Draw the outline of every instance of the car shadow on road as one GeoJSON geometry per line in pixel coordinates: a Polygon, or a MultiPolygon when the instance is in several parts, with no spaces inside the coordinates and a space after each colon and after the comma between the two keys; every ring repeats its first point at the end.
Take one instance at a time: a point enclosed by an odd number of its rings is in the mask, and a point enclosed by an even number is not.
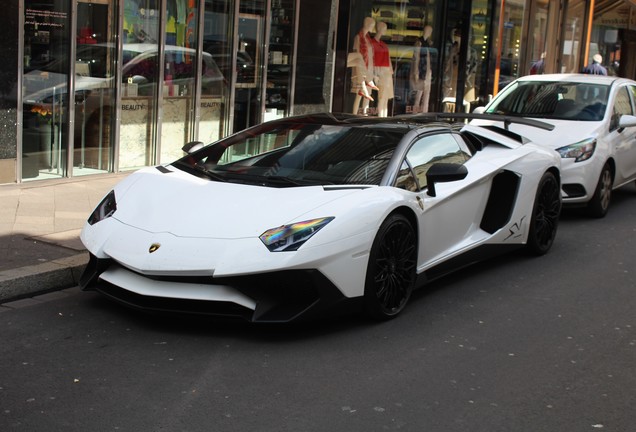
{"type": "Polygon", "coordinates": [[[272,342],[291,341],[298,339],[304,340],[314,337],[321,337],[330,333],[360,329],[373,323],[360,312],[345,313],[332,316],[323,316],[307,321],[283,323],[254,323],[238,318],[217,318],[199,315],[168,313],[155,313],[142,311],[124,306],[101,295],[97,294],[86,299],[86,307],[95,309],[98,313],[109,314],[126,321],[128,325],[154,332],[173,334],[181,334],[196,335],[202,337],[232,337],[272,342]]]}
{"type": "MultiPolygon", "coordinates": [[[[636,199],[636,184],[632,182],[613,191],[612,191],[610,207],[609,206],[608,215],[611,215],[612,211],[620,206],[625,205],[628,201],[636,199]]],[[[590,219],[590,217],[585,206],[574,206],[572,207],[564,206],[560,218],[561,222],[566,222],[571,220],[590,219]]]]}

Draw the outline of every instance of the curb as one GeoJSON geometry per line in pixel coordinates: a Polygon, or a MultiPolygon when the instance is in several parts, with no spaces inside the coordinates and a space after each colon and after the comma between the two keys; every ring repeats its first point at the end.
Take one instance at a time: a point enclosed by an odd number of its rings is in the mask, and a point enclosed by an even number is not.
{"type": "Polygon", "coordinates": [[[47,292],[69,288],[78,285],[81,274],[88,261],[88,253],[84,253],[64,258],[57,259],[40,264],[22,267],[17,269],[7,270],[0,272],[0,302],[4,302],[8,301],[40,294],[47,292]]]}

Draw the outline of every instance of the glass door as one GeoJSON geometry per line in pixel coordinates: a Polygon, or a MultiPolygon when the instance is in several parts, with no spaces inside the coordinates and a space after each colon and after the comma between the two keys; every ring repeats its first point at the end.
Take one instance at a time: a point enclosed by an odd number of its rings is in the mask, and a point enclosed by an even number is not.
{"type": "MultiPolygon", "coordinates": [[[[166,163],[175,160],[183,155],[182,148],[184,144],[194,139],[195,96],[198,61],[196,53],[198,38],[198,9],[195,1],[167,0],[166,32],[164,38],[165,43],[163,85],[162,99],[161,146],[160,163],[166,163]]],[[[221,73],[211,60],[205,55],[203,72],[200,76],[203,88],[217,85],[219,94],[222,81],[221,73]]]]}
{"type": "Polygon", "coordinates": [[[292,78],[294,77],[293,66],[295,62],[295,33],[294,28],[296,12],[295,0],[271,0],[271,15],[269,21],[270,25],[267,64],[267,75],[264,120],[266,121],[290,115],[290,105],[293,95],[293,85],[292,78]]]}
{"type": "Polygon", "coordinates": [[[234,99],[234,111],[233,132],[239,131],[262,122],[291,115],[291,104],[293,99],[295,51],[296,43],[297,0],[250,0],[240,2],[236,31],[237,49],[236,79],[234,99]]]}
{"type": "Polygon", "coordinates": [[[70,64],[68,47],[70,46],[70,2],[47,0],[24,0],[24,51],[23,74],[23,110],[22,175],[23,180],[61,177],[66,175],[66,151],[68,116],[68,87],[70,64]]]}
{"type": "Polygon", "coordinates": [[[123,34],[122,39],[123,45],[121,62],[122,66],[121,113],[119,136],[119,170],[135,169],[154,164],[156,145],[156,102],[160,69],[158,45],[160,34],[161,0],[124,0],[123,34]]]}
{"type": "Polygon", "coordinates": [[[112,131],[112,121],[115,117],[116,97],[117,20],[118,2],[100,2],[85,0],[78,0],[77,7],[76,53],[75,60],[75,92],[73,101],[75,105],[73,171],[73,176],[113,171],[113,162],[114,135],[112,131]]]}
{"type": "MultiPolygon", "coordinates": [[[[203,73],[214,71],[216,79],[202,82],[198,128],[198,139],[206,143],[213,142],[230,133],[227,120],[230,114],[229,103],[231,92],[231,85],[234,68],[232,60],[234,51],[233,40],[234,5],[229,1],[205,0],[203,36],[203,73]]],[[[247,67],[249,63],[241,63],[241,65],[247,67]]]]}
{"type": "Polygon", "coordinates": [[[236,132],[261,122],[263,91],[262,93],[264,66],[263,59],[266,53],[264,41],[265,37],[264,25],[266,9],[266,1],[241,1],[235,38],[238,44],[237,51],[236,67],[237,71],[234,98],[234,112],[233,131],[236,132]]]}

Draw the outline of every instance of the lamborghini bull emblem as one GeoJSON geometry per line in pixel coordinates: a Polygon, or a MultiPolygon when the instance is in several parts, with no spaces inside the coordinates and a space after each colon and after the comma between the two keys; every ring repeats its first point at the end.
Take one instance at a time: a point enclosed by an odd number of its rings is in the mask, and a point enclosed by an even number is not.
{"type": "Polygon", "coordinates": [[[149,253],[153,253],[157,251],[161,246],[159,243],[153,243],[149,248],[149,253]]]}

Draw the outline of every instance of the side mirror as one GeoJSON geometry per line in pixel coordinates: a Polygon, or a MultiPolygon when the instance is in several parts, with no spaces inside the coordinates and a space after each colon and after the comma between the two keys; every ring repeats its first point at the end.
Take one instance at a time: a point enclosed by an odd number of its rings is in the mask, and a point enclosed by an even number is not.
{"type": "Polygon", "coordinates": [[[189,154],[194,152],[198,150],[204,146],[204,143],[200,141],[193,141],[185,144],[182,148],[184,152],[189,154]]]}
{"type": "Polygon", "coordinates": [[[467,168],[463,165],[450,163],[434,163],[429,169],[426,175],[427,181],[428,195],[432,197],[436,196],[435,184],[442,182],[451,182],[461,180],[467,176],[468,172],[467,168]]]}
{"type": "Polygon", "coordinates": [[[478,106],[480,107],[476,107],[473,111],[474,114],[484,114],[486,111],[485,106],[478,106]]]}
{"type": "Polygon", "coordinates": [[[618,127],[619,131],[621,131],[626,128],[629,127],[635,127],[636,125],[636,116],[630,115],[622,115],[619,120],[619,124],[618,127]]]}

